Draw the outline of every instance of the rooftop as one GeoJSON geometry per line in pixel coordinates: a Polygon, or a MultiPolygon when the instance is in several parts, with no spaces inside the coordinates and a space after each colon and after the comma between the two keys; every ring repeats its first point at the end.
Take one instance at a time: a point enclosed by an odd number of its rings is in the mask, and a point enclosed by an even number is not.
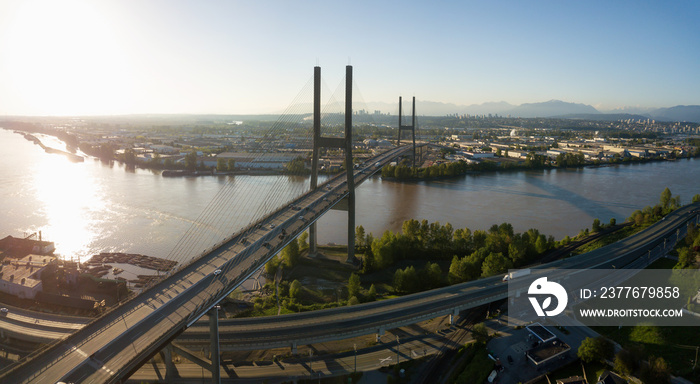
{"type": "Polygon", "coordinates": [[[551,340],[555,339],[556,336],[545,327],[538,323],[534,323],[534,324],[527,326],[528,331],[536,337],[542,342],[544,343],[551,340]]]}
{"type": "Polygon", "coordinates": [[[17,260],[7,260],[1,265],[0,274],[0,280],[29,287],[33,287],[42,282],[36,274],[44,267],[56,259],[57,258],[52,256],[32,255],[28,255],[21,259],[17,260]]]}
{"type": "Polygon", "coordinates": [[[558,356],[562,355],[570,350],[570,346],[563,342],[557,339],[555,339],[548,342],[542,344],[526,352],[527,357],[536,365],[544,364],[546,362],[553,359],[558,356]]]}

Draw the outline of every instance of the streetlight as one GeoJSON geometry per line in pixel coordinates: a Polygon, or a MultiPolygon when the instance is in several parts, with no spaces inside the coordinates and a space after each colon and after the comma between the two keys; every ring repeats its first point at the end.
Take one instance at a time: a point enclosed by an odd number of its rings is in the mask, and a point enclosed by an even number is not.
{"type": "Polygon", "coordinates": [[[354,344],[354,373],[356,373],[357,359],[357,351],[356,344],[354,344]]]}
{"type": "Polygon", "coordinates": [[[400,342],[399,337],[400,336],[396,335],[397,347],[397,365],[399,364],[400,354],[399,356],[400,348],[400,342]]]}

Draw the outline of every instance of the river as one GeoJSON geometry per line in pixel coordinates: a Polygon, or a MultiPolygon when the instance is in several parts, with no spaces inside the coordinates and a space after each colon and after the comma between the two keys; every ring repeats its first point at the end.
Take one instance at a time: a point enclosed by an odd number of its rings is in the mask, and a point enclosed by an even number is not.
{"type": "MultiPolygon", "coordinates": [[[[56,253],[67,259],[85,259],[100,252],[125,252],[167,257],[173,253],[186,232],[198,224],[208,229],[196,247],[204,249],[245,225],[267,208],[265,201],[271,195],[281,195],[284,202],[307,187],[308,179],[283,176],[212,176],[185,178],[162,178],[159,173],[146,170],[128,170],[120,164],[107,164],[89,157],[82,163],[70,162],[65,156],[45,153],[40,147],[11,131],[0,129],[0,231],[0,237],[11,235],[17,237],[41,231],[43,239],[56,243],[56,253]],[[207,209],[225,213],[226,222],[207,223],[207,209]],[[214,207],[210,204],[215,198],[226,203],[214,207]],[[220,195],[232,195],[223,201],[220,195]]],[[[375,176],[357,189],[357,223],[376,236],[387,230],[399,231],[403,221],[412,218],[451,223],[455,228],[488,229],[491,225],[509,221],[518,232],[533,228],[559,239],[590,227],[596,217],[606,224],[612,216],[621,222],[637,209],[656,204],[663,189],[667,186],[686,203],[700,191],[700,159],[567,170],[555,170],[480,174],[439,181],[408,183],[387,182],[375,176]]],[[[319,243],[346,243],[347,214],[342,211],[331,211],[319,221],[319,243]]]]}

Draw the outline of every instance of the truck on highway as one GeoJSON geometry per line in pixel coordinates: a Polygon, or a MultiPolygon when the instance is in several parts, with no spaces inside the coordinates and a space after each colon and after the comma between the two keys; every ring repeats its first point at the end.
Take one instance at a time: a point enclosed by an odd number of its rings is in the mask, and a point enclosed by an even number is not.
{"type": "Polygon", "coordinates": [[[506,282],[513,279],[524,276],[528,275],[532,272],[531,271],[530,269],[521,269],[507,274],[503,277],[502,281],[506,282]]]}

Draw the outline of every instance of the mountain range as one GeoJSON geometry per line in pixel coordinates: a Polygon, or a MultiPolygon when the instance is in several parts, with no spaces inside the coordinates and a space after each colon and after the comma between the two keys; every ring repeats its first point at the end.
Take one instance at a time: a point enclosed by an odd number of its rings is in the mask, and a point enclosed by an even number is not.
{"type": "MultiPolygon", "coordinates": [[[[700,105],[678,106],[667,108],[638,108],[630,107],[612,110],[600,111],[590,105],[553,100],[536,103],[527,103],[519,105],[513,105],[503,101],[469,105],[458,105],[450,103],[417,100],[417,114],[427,116],[437,116],[458,114],[481,115],[493,114],[494,115],[529,118],[542,117],[582,118],[586,119],[605,120],[636,119],[651,119],[659,121],[690,122],[700,123],[700,105]]],[[[371,102],[367,104],[368,113],[377,110],[394,114],[398,114],[398,105],[384,102],[371,102]]],[[[404,100],[403,115],[411,114],[410,100],[404,100]]]]}

